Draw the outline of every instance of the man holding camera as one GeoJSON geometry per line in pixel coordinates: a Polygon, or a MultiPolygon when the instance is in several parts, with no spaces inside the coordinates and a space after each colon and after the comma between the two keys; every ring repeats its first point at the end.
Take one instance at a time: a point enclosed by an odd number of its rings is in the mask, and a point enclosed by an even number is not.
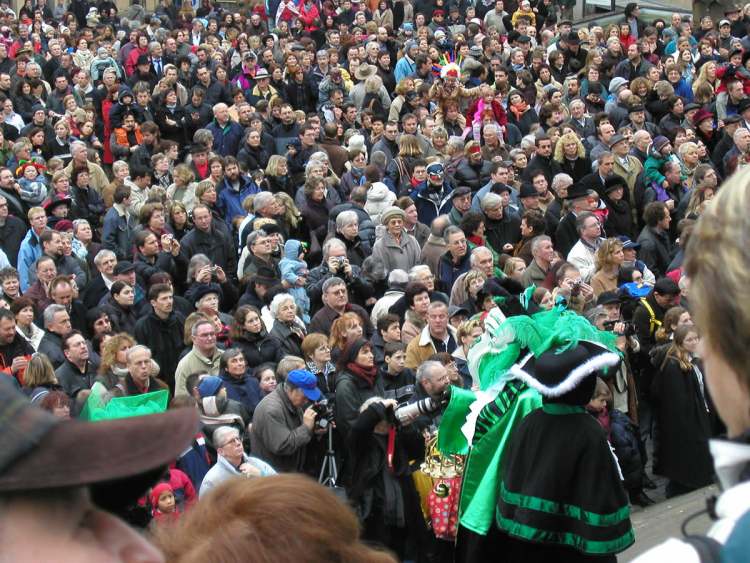
{"type": "Polygon", "coordinates": [[[616,373],[607,382],[613,395],[613,408],[627,414],[633,423],[637,425],[638,421],[636,385],[631,366],[631,359],[640,352],[640,343],[635,335],[635,326],[630,322],[625,321],[621,314],[621,299],[615,291],[605,291],[600,294],[596,302],[597,307],[591,320],[599,329],[612,332],[617,336],[616,346],[623,353],[625,361],[621,362],[616,373]]]}
{"type": "Polygon", "coordinates": [[[250,434],[253,454],[267,462],[278,472],[302,472],[305,465],[306,450],[315,433],[324,433],[325,429],[315,430],[317,413],[313,406],[302,409],[311,401],[318,401],[323,397],[316,385],[316,377],[305,369],[296,369],[289,372],[286,381],[261,400],[255,411],[250,434]]]}
{"type": "MultiPolygon", "coordinates": [[[[360,267],[349,263],[346,245],[340,240],[332,237],[322,246],[323,255],[322,264],[312,269],[309,274],[307,288],[311,303],[313,313],[321,308],[321,304],[326,305],[325,293],[323,285],[329,278],[336,277],[345,283],[348,294],[348,301],[356,305],[363,307],[374,294],[373,286],[363,277],[360,267]]],[[[370,326],[368,321],[364,326],[370,326]]]]}

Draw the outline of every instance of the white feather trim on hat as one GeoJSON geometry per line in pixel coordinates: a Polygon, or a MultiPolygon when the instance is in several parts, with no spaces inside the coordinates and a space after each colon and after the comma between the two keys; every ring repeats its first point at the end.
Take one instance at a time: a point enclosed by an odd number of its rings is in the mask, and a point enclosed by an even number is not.
{"type": "Polygon", "coordinates": [[[460,78],[461,74],[461,69],[457,64],[453,63],[449,63],[441,68],[440,75],[442,79],[444,79],[449,76],[456,78],[460,78]]]}
{"type": "Polygon", "coordinates": [[[522,368],[517,364],[511,367],[509,371],[510,379],[520,380],[530,387],[536,389],[541,394],[546,397],[559,397],[575,389],[582,380],[589,375],[599,370],[617,365],[620,361],[620,356],[612,352],[606,352],[591,358],[571,371],[567,377],[557,385],[553,387],[549,387],[538,380],[522,368]]]}

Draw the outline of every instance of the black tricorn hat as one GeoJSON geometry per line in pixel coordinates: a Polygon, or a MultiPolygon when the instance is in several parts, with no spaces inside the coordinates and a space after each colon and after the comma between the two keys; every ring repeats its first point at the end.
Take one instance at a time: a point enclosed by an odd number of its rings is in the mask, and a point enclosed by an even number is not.
{"type": "Polygon", "coordinates": [[[582,340],[572,347],[552,349],[542,353],[538,358],[531,356],[510,369],[511,378],[522,381],[539,392],[547,402],[556,402],[584,406],[589,402],[593,394],[596,378],[613,374],[621,360],[620,356],[598,343],[582,340]]]}

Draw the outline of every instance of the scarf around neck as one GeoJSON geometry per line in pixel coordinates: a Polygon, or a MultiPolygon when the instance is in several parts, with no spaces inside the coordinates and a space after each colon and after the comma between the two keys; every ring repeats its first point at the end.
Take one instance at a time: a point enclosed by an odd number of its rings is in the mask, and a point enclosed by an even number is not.
{"type": "Polygon", "coordinates": [[[377,368],[374,366],[367,368],[361,366],[353,362],[349,362],[345,368],[359,378],[365,381],[368,385],[371,389],[374,386],[375,378],[377,374],[377,368]]]}

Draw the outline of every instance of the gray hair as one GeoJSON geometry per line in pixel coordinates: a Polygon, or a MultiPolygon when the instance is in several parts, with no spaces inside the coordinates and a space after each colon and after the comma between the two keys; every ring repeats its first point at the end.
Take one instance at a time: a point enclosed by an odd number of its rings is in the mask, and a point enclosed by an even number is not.
{"type": "Polygon", "coordinates": [[[346,251],[346,246],[342,240],[336,238],[332,238],[325,242],[322,249],[323,257],[323,263],[327,262],[331,249],[335,246],[337,246],[345,251],[346,251]]]}
{"type": "Polygon", "coordinates": [[[739,140],[740,136],[749,131],[749,130],[743,127],[738,127],[740,128],[736,129],[733,135],[733,141],[736,142],[739,140]]]}
{"type": "Polygon", "coordinates": [[[212,434],[212,441],[215,447],[218,448],[223,447],[227,442],[229,440],[236,437],[239,438],[240,434],[238,429],[234,427],[228,426],[220,426],[214,430],[212,434]]]}
{"type": "Polygon", "coordinates": [[[117,160],[119,161],[115,161],[112,165],[112,168],[113,172],[117,173],[120,169],[128,169],[129,171],[129,164],[125,161],[121,160],[117,160]]]}
{"type": "Polygon", "coordinates": [[[404,270],[400,269],[395,269],[390,272],[388,279],[388,283],[389,287],[398,286],[404,285],[410,281],[410,277],[404,270]]]}
{"type": "Polygon", "coordinates": [[[480,206],[483,211],[490,207],[494,207],[498,205],[502,205],[502,200],[501,196],[495,193],[489,192],[481,199],[480,206]]]}
{"type": "Polygon", "coordinates": [[[44,311],[43,315],[45,328],[49,328],[54,322],[54,318],[57,313],[64,312],[68,312],[64,305],[52,304],[47,307],[44,311]]]}
{"type": "Polygon", "coordinates": [[[207,147],[206,151],[210,152],[214,137],[212,132],[207,129],[204,128],[196,130],[193,136],[193,141],[197,144],[201,144],[207,147]]]}
{"type": "Polygon", "coordinates": [[[187,273],[187,279],[188,283],[192,282],[194,278],[196,273],[202,268],[212,263],[210,259],[204,254],[199,253],[192,256],[189,263],[187,273]]]}
{"type": "Polygon", "coordinates": [[[546,235],[540,235],[533,238],[531,244],[532,255],[536,255],[536,253],[543,242],[550,241],[551,243],[551,238],[546,235]]]}
{"type": "Polygon", "coordinates": [[[153,41],[149,43],[148,47],[148,51],[151,53],[157,48],[161,47],[161,44],[157,41],[153,41]]]}
{"type": "Polygon", "coordinates": [[[426,272],[430,275],[432,275],[432,272],[429,266],[423,264],[419,264],[412,267],[409,271],[409,281],[417,281],[419,276],[421,272],[426,272]]]}
{"type": "Polygon", "coordinates": [[[309,161],[313,161],[320,164],[324,163],[326,164],[330,164],[330,159],[328,155],[325,151],[319,150],[314,153],[309,157],[309,161]]]}
{"type": "Polygon", "coordinates": [[[484,246],[478,246],[471,251],[470,258],[470,264],[471,268],[474,268],[479,259],[480,255],[487,253],[492,256],[492,253],[490,249],[484,246]]]}
{"type": "Polygon", "coordinates": [[[275,295],[269,306],[269,309],[274,319],[276,318],[278,311],[282,304],[288,301],[295,303],[294,297],[288,293],[280,293],[275,295]]]}
{"type": "Polygon", "coordinates": [[[79,141],[75,141],[71,143],[70,144],[70,148],[71,154],[74,154],[79,152],[83,150],[83,151],[87,151],[88,150],[87,145],[83,142],[79,141]]]}
{"type": "Polygon", "coordinates": [[[484,133],[490,133],[499,134],[499,128],[494,123],[490,123],[484,126],[484,133]]]}
{"type": "Polygon", "coordinates": [[[112,251],[107,249],[101,249],[96,255],[94,259],[94,264],[99,267],[103,261],[109,258],[116,258],[116,254],[112,251]]]}
{"type": "Polygon", "coordinates": [[[136,353],[144,351],[148,352],[151,357],[153,356],[152,352],[149,347],[141,344],[137,344],[130,348],[126,354],[126,363],[130,363],[132,356],[136,353]]]}
{"type": "Polygon", "coordinates": [[[310,158],[306,164],[305,167],[305,174],[307,178],[313,174],[313,169],[315,169],[321,166],[323,166],[322,165],[321,161],[310,158]]]}
{"type": "Polygon", "coordinates": [[[191,335],[194,339],[197,335],[199,327],[207,324],[213,326],[213,322],[205,318],[199,318],[191,328],[191,335]]]}
{"type": "Polygon", "coordinates": [[[417,369],[416,374],[416,378],[417,382],[422,382],[426,379],[431,379],[432,375],[435,370],[440,368],[444,368],[443,364],[437,361],[431,360],[427,360],[420,364],[417,369]]]}
{"type": "Polygon", "coordinates": [[[249,248],[255,244],[259,238],[268,236],[264,230],[260,229],[252,232],[248,236],[246,242],[247,247],[249,248]]]}
{"type": "Polygon", "coordinates": [[[573,184],[574,182],[573,178],[569,175],[565,173],[559,173],[554,176],[552,181],[551,188],[555,192],[563,186],[567,187],[573,184]]]}
{"type": "Polygon", "coordinates": [[[266,191],[262,191],[254,195],[253,202],[253,211],[256,213],[264,209],[275,202],[274,195],[270,192],[266,191]]]}
{"type": "Polygon", "coordinates": [[[325,280],[325,281],[322,285],[322,291],[325,295],[329,289],[336,286],[341,285],[346,285],[344,280],[341,277],[333,276],[325,280]]]}
{"type": "Polygon", "coordinates": [[[343,228],[352,224],[359,224],[358,216],[356,212],[352,210],[348,210],[339,213],[336,219],[336,229],[339,230],[343,229],[343,228]]]}

